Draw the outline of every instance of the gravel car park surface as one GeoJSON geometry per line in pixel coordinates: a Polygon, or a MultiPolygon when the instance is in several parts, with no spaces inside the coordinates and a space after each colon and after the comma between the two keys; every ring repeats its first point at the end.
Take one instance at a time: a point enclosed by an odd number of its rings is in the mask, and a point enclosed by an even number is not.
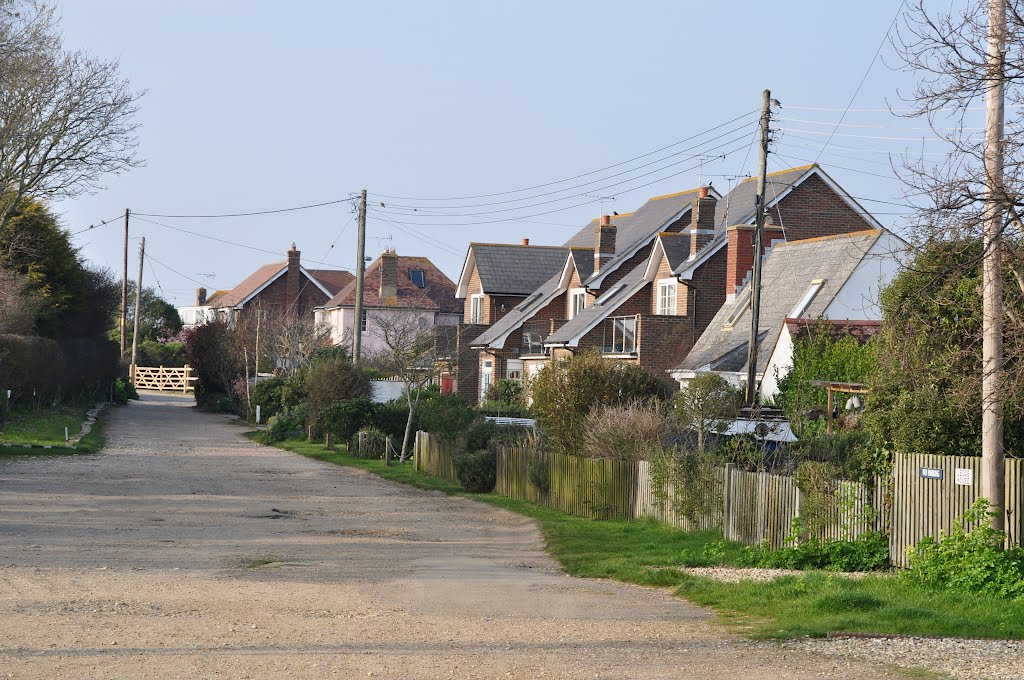
{"type": "Polygon", "coordinates": [[[486,505],[390,483],[361,471],[329,465],[247,441],[227,417],[199,413],[181,396],[143,394],[143,401],[110,412],[107,449],[93,456],[0,457],[0,678],[329,678],[333,677],[470,678],[857,678],[900,677],[900,672],[868,660],[789,645],[743,640],[724,630],[710,613],[658,589],[567,577],[544,551],[539,531],[530,520],[486,505]]]}

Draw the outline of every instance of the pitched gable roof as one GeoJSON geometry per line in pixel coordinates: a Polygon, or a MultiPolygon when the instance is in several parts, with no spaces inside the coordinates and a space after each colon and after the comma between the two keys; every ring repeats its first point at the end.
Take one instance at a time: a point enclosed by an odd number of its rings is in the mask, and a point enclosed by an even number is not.
{"type": "Polygon", "coordinates": [[[472,269],[476,268],[484,294],[529,295],[563,267],[568,251],[568,247],[501,244],[471,243],[460,279],[456,296],[464,299],[472,269]]]}
{"type": "Polygon", "coordinates": [[[309,270],[309,272],[321,285],[329,291],[330,295],[335,295],[343,289],[353,281],[355,277],[351,272],[340,270],[309,270]]]}
{"type": "MultiPolygon", "coordinates": [[[[287,261],[282,261],[261,266],[254,272],[235,287],[227,291],[219,291],[207,300],[208,305],[215,308],[228,308],[242,305],[279,277],[287,273],[287,261]]],[[[338,288],[337,284],[344,280],[350,281],[354,278],[350,272],[334,270],[308,270],[304,268],[300,268],[301,275],[327,295],[332,294],[332,288],[338,288]],[[330,282],[328,286],[324,281],[330,282]]]]}
{"type": "Polygon", "coordinates": [[[619,306],[647,284],[647,272],[649,260],[640,263],[594,301],[559,328],[544,341],[544,345],[561,345],[576,346],[580,338],[615,311],[619,306]]]}
{"type": "MultiPolygon", "coordinates": [[[[368,266],[364,272],[363,305],[367,307],[393,307],[398,306],[410,309],[431,310],[443,313],[458,314],[463,311],[463,305],[455,299],[455,284],[426,257],[412,256],[398,256],[397,303],[386,302],[381,299],[380,291],[381,275],[381,261],[380,257],[368,266]],[[415,270],[423,270],[425,285],[421,290],[412,280],[410,273],[415,270]]],[[[322,306],[326,309],[341,307],[354,307],[356,297],[355,292],[356,284],[354,280],[322,306]]]]}
{"type": "Polygon", "coordinates": [[[563,268],[555,274],[522,302],[493,324],[471,343],[472,346],[501,348],[509,335],[520,327],[559,295],[566,291],[573,272],[576,272],[581,280],[585,280],[593,268],[593,250],[585,248],[572,248],[566,258],[563,268]]]}
{"type": "MultiPolygon", "coordinates": [[[[854,233],[781,243],[771,249],[763,264],[758,362],[757,371],[763,374],[782,329],[815,281],[821,281],[820,289],[801,312],[799,317],[815,319],[821,316],[872,247],[885,232],[881,230],[869,230],[854,233]]],[[[735,297],[724,304],[676,371],[744,371],[746,366],[746,356],[751,321],[748,283],[735,297]]]]}

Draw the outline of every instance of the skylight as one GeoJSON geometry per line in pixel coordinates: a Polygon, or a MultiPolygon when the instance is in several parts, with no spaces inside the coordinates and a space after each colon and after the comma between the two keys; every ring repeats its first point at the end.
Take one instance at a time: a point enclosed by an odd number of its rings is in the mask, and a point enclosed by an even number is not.
{"type": "Polygon", "coordinates": [[[731,329],[739,319],[749,306],[751,298],[751,289],[749,285],[736,297],[734,308],[728,316],[724,324],[725,329],[731,329]]]}
{"type": "Polygon", "coordinates": [[[625,284],[621,283],[599,297],[595,302],[596,305],[603,305],[612,299],[624,290],[625,284]]]}
{"type": "Polygon", "coordinates": [[[411,270],[409,273],[409,277],[413,284],[420,288],[425,288],[425,270],[411,270]]]}
{"type": "Polygon", "coordinates": [[[806,311],[810,304],[814,299],[825,283],[825,279],[817,279],[812,281],[808,289],[800,300],[790,313],[788,318],[800,318],[806,311]]]}

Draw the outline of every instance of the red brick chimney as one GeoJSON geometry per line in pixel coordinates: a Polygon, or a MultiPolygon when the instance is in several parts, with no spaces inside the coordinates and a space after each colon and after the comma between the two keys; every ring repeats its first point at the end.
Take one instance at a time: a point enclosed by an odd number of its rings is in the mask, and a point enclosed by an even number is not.
{"type": "MultiPolygon", "coordinates": [[[[754,226],[750,225],[728,226],[728,230],[726,292],[727,296],[734,296],[741,285],[753,268],[753,256],[754,248],[753,244],[754,226]]],[[[766,251],[773,241],[785,240],[784,233],[780,227],[765,225],[764,238],[764,250],[766,251]]]]}
{"type": "Polygon", "coordinates": [[[602,266],[613,258],[615,254],[615,244],[617,231],[617,227],[611,223],[611,218],[607,215],[602,215],[598,223],[595,227],[595,239],[594,262],[593,272],[596,274],[601,270],[602,266]]]}
{"type": "Polygon", "coordinates": [[[398,296],[398,257],[397,252],[393,249],[386,249],[382,254],[380,268],[381,272],[380,285],[380,295],[382,303],[386,305],[396,305],[398,296]]]}
{"type": "Polygon", "coordinates": [[[196,292],[196,306],[203,306],[206,304],[207,296],[207,291],[204,287],[199,287],[196,292]]]}
{"type": "Polygon", "coordinates": [[[300,252],[293,241],[291,248],[287,253],[286,294],[286,311],[291,312],[297,307],[300,291],[301,275],[300,252]]]}
{"type": "Polygon", "coordinates": [[[713,240],[715,232],[715,212],[718,201],[716,197],[709,195],[709,187],[700,187],[698,197],[693,199],[691,207],[691,225],[689,230],[690,240],[690,257],[694,258],[705,246],[713,240]]]}

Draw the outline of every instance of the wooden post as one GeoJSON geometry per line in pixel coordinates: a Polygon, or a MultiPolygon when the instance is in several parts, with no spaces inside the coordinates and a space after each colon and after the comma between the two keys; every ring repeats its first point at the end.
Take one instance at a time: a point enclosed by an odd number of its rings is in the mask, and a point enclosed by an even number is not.
{"type": "Polygon", "coordinates": [[[735,468],[735,463],[726,463],[723,473],[724,477],[723,500],[723,518],[722,522],[723,536],[726,540],[730,539],[731,532],[732,496],[731,485],[732,487],[732,475],[735,468]]]}
{"type": "Polygon", "coordinates": [[[332,434],[328,431],[325,435],[325,450],[333,450],[332,434]]]}
{"type": "Polygon", "coordinates": [[[834,398],[834,392],[832,387],[828,385],[827,390],[827,434],[833,434],[833,420],[834,398]]]}
{"type": "Polygon", "coordinates": [[[182,392],[187,394],[190,382],[189,380],[190,374],[190,366],[186,365],[184,368],[184,374],[183,387],[182,392]]]}

